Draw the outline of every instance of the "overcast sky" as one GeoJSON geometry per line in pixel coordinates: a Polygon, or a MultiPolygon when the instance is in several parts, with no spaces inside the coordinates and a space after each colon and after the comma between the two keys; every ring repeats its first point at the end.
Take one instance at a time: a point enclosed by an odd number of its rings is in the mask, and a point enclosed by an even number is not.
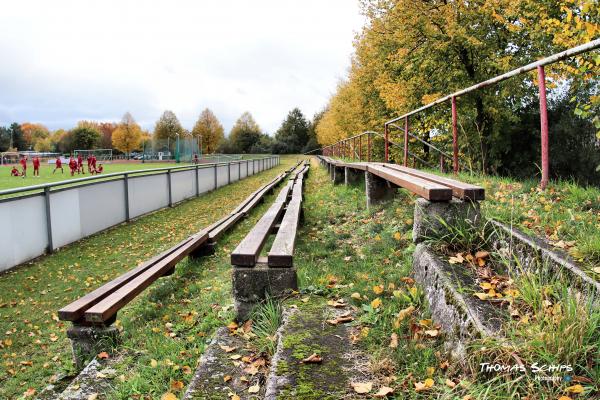
{"type": "Polygon", "coordinates": [[[42,123],[52,129],[73,127],[79,119],[117,121],[128,110],[145,129],[151,129],[164,109],[173,110],[186,128],[191,129],[200,111],[206,107],[212,109],[228,131],[242,112],[250,111],[264,131],[274,133],[289,110],[297,106],[309,117],[322,108],[349,67],[353,40],[363,23],[357,0],[181,1],[66,1],[60,0],[42,1],[17,0],[3,3],[0,18],[0,125],[25,121],[42,123]]]}

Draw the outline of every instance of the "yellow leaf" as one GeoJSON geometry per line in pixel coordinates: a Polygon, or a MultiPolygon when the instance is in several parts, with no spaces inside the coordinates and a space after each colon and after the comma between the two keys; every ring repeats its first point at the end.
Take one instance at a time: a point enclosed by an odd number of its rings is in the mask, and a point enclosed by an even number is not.
{"type": "Polygon", "coordinates": [[[426,372],[427,370],[427,375],[431,377],[435,371],[435,368],[433,367],[427,367],[426,372]]]}
{"type": "Polygon", "coordinates": [[[260,390],[260,386],[258,383],[254,385],[249,387],[248,390],[249,393],[258,393],[260,390]]]}
{"type": "Polygon", "coordinates": [[[488,299],[488,294],[484,293],[474,293],[474,296],[478,297],[480,300],[484,300],[488,299]]]}
{"type": "Polygon", "coordinates": [[[379,308],[380,307],[382,303],[380,299],[381,298],[376,298],[371,302],[371,306],[375,309],[379,308]]]}
{"type": "Polygon", "coordinates": [[[156,368],[158,365],[158,364],[157,360],[153,359],[151,359],[150,364],[152,368],[156,368]]]}
{"type": "Polygon", "coordinates": [[[428,330],[424,331],[425,335],[429,336],[430,337],[436,337],[439,333],[440,332],[436,329],[431,329],[433,330],[428,330]]]}
{"type": "Polygon", "coordinates": [[[171,389],[176,390],[176,391],[179,390],[183,389],[184,385],[184,384],[182,381],[176,380],[172,382],[171,383],[171,389]]]}
{"type": "Polygon", "coordinates": [[[492,289],[492,285],[488,282],[482,282],[481,284],[480,282],[480,287],[485,290],[487,290],[492,289]]]}
{"type": "Polygon", "coordinates": [[[356,292],[354,292],[353,294],[352,292],[351,298],[356,299],[358,299],[358,301],[361,297],[360,293],[356,292]]]}
{"type": "Polygon", "coordinates": [[[562,396],[557,400],[572,400],[572,398],[568,396],[562,396]]]}
{"type": "Polygon", "coordinates": [[[362,383],[351,383],[351,385],[356,393],[363,394],[368,393],[372,390],[372,386],[373,386],[372,382],[366,382],[362,383]]]}
{"type": "Polygon", "coordinates": [[[227,375],[223,377],[223,381],[226,382],[230,381],[233,378],[229,375],[227,375]]]}
{"type": "Polygon", "coordinates": [[[395,232],[394,237],[395,240],[400,241],[402,238],[402,234],[399,232],[395,232]]]}
{"type": "Polygon", "coordinates": [[[593,272],[597,274],[600,274],[600,267],[596,267],[592,269],[593,272]]]}
{"type": "Polygon", "coordinates": [[[90,394],[87,398],[87,400],[96,400],[98,397],[98,393],[94,393],[90,394]]]}
{"type": "Polygon", "coordinates": [[[425,379],[424,383],[427,388],[429,388],[433,386],[434,384],[434,380],[430,378],[426,378],[428,379],[425,379]]]}
{"type": "Polygon", "coordinates": [[[230,396],[230,400],[241,400],[239,396],[237,394],[231,393],[228,395],[230,396]]]}
{"type": "Polygon", "coordinates": [[[234,352],[232,351],[236,350],[236,347],[232,347],[228,346],[220,345],[220,348],[227,353],[234,352]]]}
{"type": "Polygon", "coordinates": [[[373,292],[378,295],[382,293],[383,293],[384,289],[382,285],[375,285],[377,286],[373,286],[373,292]]]}
{"type": "Polygon", "coordinates": [[[172,393],[168,392],[161,396],[161,400],[177,400],[177,396],[172,393]]]}
{"type": "Polygon", "coordinates": [[[572,393],[576,394],[583,393],[584,389],[581,384],[575,384],[577,385],[570,386],[565,389],[568,393],[572,393]]]}

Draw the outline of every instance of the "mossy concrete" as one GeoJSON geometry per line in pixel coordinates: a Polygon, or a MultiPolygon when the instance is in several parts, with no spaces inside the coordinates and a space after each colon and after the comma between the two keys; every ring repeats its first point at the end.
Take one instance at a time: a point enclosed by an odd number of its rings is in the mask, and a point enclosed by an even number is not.
{"type": "Polygon", "coordinates": [[[251,376],[243,371],[248,365],[238,360],[232,360],[230,356],[237,355],[246,356],[250,355],[250,351],[246,349],[246,340],[236,335],[231,335],[228,327],[222,327],[217,330],[213,339],[202,356],[197,369],[183,397],[184,400],[199,399],[207,400],[218,399],[228,399],[230,393],[236,393],[242,400],[259,399],[264,395],[264,384],[265,376],[261,373],[251,376]],[[248,393],[248,387],[258,382],[261,387],[259,392],[254,394],[248,393]],[[235,347],[236,351],[227,353],[220,346],[235,347]],[[250,382],[240,381],[241,376],[246,376],[250,382]],[[232,377],[227,382],[223,379],[227,376],[232,377]]]}
{"type": "Polygon", "coordinates": [[[569,283],[569,287],[584,296],[587,301],[594,302],[596,306],[600,304],[600,283],[584,272],[568,254],[550,246],[547,242],[539,238],[529,236],[514,227],[493,220],[491,221],[495,228],[493,245],[498,252],[505,255],[509,262],[513,263],[517,262],[522,269],[538,274],[551,274],[555,279],[569,283]]]}
{"type": "Polygon", "coordinates": [[[271,371],[267,380],[265,400],[297,399],[302,400],[332,400],[356,398],[350,387],[350,382],[355,381],[359,370],[356,363],[364,361],[350,339],[350,326],[346,324],[331,325],[326,323],[326,319],[334,319],[338,316],[350,311],[350,309],[337,309],[327,306],[324,299],[312,296],[310,302],[306,303],[299,302],[294,308],[289,307],[284,310],[284,322],[278,333],[278,344],[276,353],[271,362],[271,371]],[[302,363],[301,361],[314,353],[324,358],[321,364],[302,363]]]}
{"type": "MultiPolygon", "coordinates": [[[[112,367],[120,360],[116,359],[110,359],[101,361],[97,359],[93,359],[78,375],[67,387],[61,394],[54,398],[60,400],[76,400],[87,399],[95,394],[100,398],[107,398],[102,395],[109,393],[111,389],[112,381],[117,378],[117,370],[112,367]]],[[[42,393],[39,397],[45,398],[42,393]]]]}
{"type": "Polygon", "coordinates": [[[443,222],[451,226],[455,224],[464,224],[465,221],[469,221],[473,226],[478,226],[481,222],[480,206],[479,202],[464,201],[454,198],[448,202],[432,202],[422,198],[417,198],[415,205],[413,222],[413,242],[419,243],[443,229],[443,222]]]}
{"type": "Polygon", "coordinates": [[[443,330],[448,334],[447,346],[456,359],[462,359],[466,353],[466,345],[470,340],[483,337],[500,337],[503,323],[507,320],[508,314],[499,307],[490,302],[480,300],[473,295],[473,291],[477,286],[472,273],[460,264],[452,265],[442,260],[427,246],[421,243],[417,245],[413,257],[413,269],[415,278],[423,287],[432,315],[433,320],[441,325],[443,330]]]}

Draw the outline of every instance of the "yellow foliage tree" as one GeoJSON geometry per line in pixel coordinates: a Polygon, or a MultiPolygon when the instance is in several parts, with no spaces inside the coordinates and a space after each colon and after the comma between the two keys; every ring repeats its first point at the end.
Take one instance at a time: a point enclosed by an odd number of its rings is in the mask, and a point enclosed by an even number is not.
{"type": "Polygon", "coordinates": [[[115,148],[129,155],[130,152],[138,148],[139,148],[142,138],[142,131],[140,127],[133,118],[130,113],[126,113],[123,117],[121,122],[117,128],[112,134],[112,143],[115,148]]]}
{"type": "Polygon", "coordinates": [[[218,146],[224,140],[224,129],[223,127],[215,115],[210,109],[206,108],[200,115],[191,132],[194,137],[199,138],[204,153],[209,154],[214,153],[218,146]]]}

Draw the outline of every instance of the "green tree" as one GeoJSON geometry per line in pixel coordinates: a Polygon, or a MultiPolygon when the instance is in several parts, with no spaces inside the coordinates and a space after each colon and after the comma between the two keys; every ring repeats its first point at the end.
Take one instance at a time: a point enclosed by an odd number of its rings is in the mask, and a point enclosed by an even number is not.
{"type": "Polygon", "coordinates": [[[295,108],[290,111],[280,127],[277,131],[275,137],[275,143],[273,148],[273,152],[281,154],[284,153],[299,153],[307,145],[309,138],[309,123],[302,113],[299,108],[295,108]]]}
{"type": "Polygon", "coordinates": [[[201,140],[203,152],[207,154],[214,153],[224,138],[224,131],[223,127],[215,115],[210,109],[206,108],[200,115],[191,133],[195,137],[201,140]]]}
{"type": "Polygon", "coordinates": [[[259,142],[262,131],[249,112],[244,112],[235,123],[231,130],[229,137],[229,144],[234,152],[243,153],[249,153],[252,147],[259,142]]]}
{"type": "Polygon", "coordinates": [[[141,128],[135,121],[131,114],[128,111],[123,117],[121,122],[112,134],[112,144],[116,149],[125,153],[129,157],[130,152],[138,148],[141,144],[142,132],[141,128]]]}
{"type": "Polygon", "coordinates": [[[154,130],[154,140],[164,140],[168,139],[173,140],[175,139],[177,135],[184,135],[184,129],[177,118],[175,114],[170,110],[166,110],[159,119],[156,123],[154,130]]]}
{"type": "Polygon", "coordinates": [[[79,149],[84,150],[93,149],[97,146],[100,141],[101,136],[98,130],[88,126],[83,126],[72,129],[70,132],[72,142],[71,145],[71,150],[75,150],[79,149]]]}
{"type": "Polygon", "coordinates": [[[10,125],[10,147],[19,150],[26,150],[27,146],[21,127],[18,123],[15,122],[10,125]]]}

